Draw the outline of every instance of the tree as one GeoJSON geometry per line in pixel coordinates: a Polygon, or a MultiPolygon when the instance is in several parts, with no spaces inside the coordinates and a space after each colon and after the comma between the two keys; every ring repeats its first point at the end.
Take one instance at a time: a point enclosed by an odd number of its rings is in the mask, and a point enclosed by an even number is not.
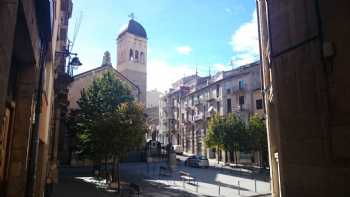
{"type": "Polygon", "coordinates": [[[205,144],[210,148],[215,148],[217,149],[217,153],[224,145],[224,118],[217,114],[213,114],[215,115],[209,120],[208,125],[208,132],[205,138],[205,144]]]}
{"type": "Polygon", "coordinates": [[[247,136],[247,134],[245,128],[245,123],[238,118],[235,114],[231,113],[225,118],[224,125],[224,130],[223,145],[225,150],[228,151],[232,151],[234,156],[234,161],[237,162],[237,158],[236,153],[237,150],[244,151],[246,150],[247,136]]]}
{"type": "Polygon", "coordinates": [[[106,164],[111,155],[110,150],[112,145],[111,138],[113,134],[112,130],[105,126],[110,119],[111,114],[113,114],[121,103],[134,101],[128,86],[118,79],[116,77],[114,73],[108,72],[101,77],[94,80],[92,84],[88,89],[81,92],[81,97],[77,102],[80,107],[76,110],[72,111],[68,119],[68,127],[72,132],[76,133],[78,142],[77,147],[77,152],[80,157],[90,159],[99,163],[104,159],[106,164]]]}
{"type": "Polygon", "coordinates": [[[108,148],[108,154],[112,160],[113,164],[112,173],[112,182],[117,180],[118,184],[118,192],[120,189],[120,183],[119,168],[120,160],[125,157],[129,151],[139,148],[143,145],[145,133],[146,133],[147,129],[145,122],[145,118],[143,106],[135,102],[126,102],[120,104],[114,112],[108,114],[105,119],[98,122],[99,131],[104,133],[103,134],[105,144],[108,148]],[[117,176],[116,178],[115,166],[117,166],[117,176]]]}
{"type": "Polygon", "coordinates": [[[268,163],[268,156],[267,135],[267,131],[265,123],[265,121],[261,118],[257,116],[253,116],[249,119],[248,126],[248,130],[247,128],[249,138],[249,142],[250,146],[249,149],[252,151],[258,151],[260,155],[260,164],[264,165],[265,167],[268,163]]]}

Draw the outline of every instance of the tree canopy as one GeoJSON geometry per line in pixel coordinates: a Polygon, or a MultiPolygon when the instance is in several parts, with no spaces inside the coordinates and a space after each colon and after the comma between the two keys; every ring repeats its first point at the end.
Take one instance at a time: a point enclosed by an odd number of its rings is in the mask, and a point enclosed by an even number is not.
{"type": "Polygon", "coordinates": [[[143,106],[135,101],[128,86],[121,81],[111,72],[107,72],[101,77],[94,80],[92,84],[88,89],[81,92],[81,97],[78,101],[79,108],[71,112],[69,117],[68,124],[70,130],[76,133],[78,141],[77,147],[77,152],[82,158],[86,158],[101,163],[102,159],[106,161],[112,160],[114,164],[127,154],[127,152],[140,146],[144,140],[144,135],[146,131],[145,119],[143,106]]]}
{"type": "Polygon", "coordinates": [[[208,132],[205,139],[205,143],[208,147],[222,149],[226,151],[232,151],[235,158],[234,160],[237,161],[236,153],[237,151],[244,152],[254,152],[256,151],[260,153],[260,163],[267,164],[267,139],[266,128],[264,120],[256,116],[252,116],[249,120],[247,125],[238,117],[233,113],[231,113],[224,117],[216,114],[209,120],[208,126],[208,132]]]}

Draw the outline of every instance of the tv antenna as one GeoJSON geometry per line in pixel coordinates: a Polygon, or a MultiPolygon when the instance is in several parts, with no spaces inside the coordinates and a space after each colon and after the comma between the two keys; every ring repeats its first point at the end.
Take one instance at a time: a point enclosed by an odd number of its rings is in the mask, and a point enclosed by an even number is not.
{"type": "Polygon", "coordinates": [[[83,12],[81,11],[78,18],[77,19],[77,20],[74,27],[73,39],[71,45],[71,49],[70,49],[72,52],[76,39],[80,29],[81,24],[83,17],[83,12]]]}

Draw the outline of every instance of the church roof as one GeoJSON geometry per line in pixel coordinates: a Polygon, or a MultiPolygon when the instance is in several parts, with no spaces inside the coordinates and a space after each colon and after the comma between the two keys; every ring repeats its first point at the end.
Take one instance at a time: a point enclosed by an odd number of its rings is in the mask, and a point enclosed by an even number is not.
{"type": "Polygon", "coordinates": [[[110,70],[116,73],[118,77],[126,82],[130,85],[134,87],[139,91],[139,87],[125,76],[110,65],[102,65],[102,66],[86,71],[76,75],[73,77],[75,81],[76,80],[80,78],[86,77],[90,75],[94,75],[99,72],[106,70],[110,70]]]}
{"type": "Polygon", "coordinates": [[[143,26],[139,23],[133,19],[132,19],[130,20],[129,21],[128,26],[119,34],[118,39],[126,33],[128,33],[127,32],[139,37],[141,37],[147,39],[147,34],[143,26]]]}

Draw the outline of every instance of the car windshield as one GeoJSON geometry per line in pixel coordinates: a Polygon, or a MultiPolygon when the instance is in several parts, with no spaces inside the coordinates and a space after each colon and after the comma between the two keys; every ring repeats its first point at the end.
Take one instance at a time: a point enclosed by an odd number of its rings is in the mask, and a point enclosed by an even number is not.
{"type": "Polygon", "coordinates": [[[198,159],[203,160],[207,160],[207,157],[205,156],[199,156],[198,159]]]}

